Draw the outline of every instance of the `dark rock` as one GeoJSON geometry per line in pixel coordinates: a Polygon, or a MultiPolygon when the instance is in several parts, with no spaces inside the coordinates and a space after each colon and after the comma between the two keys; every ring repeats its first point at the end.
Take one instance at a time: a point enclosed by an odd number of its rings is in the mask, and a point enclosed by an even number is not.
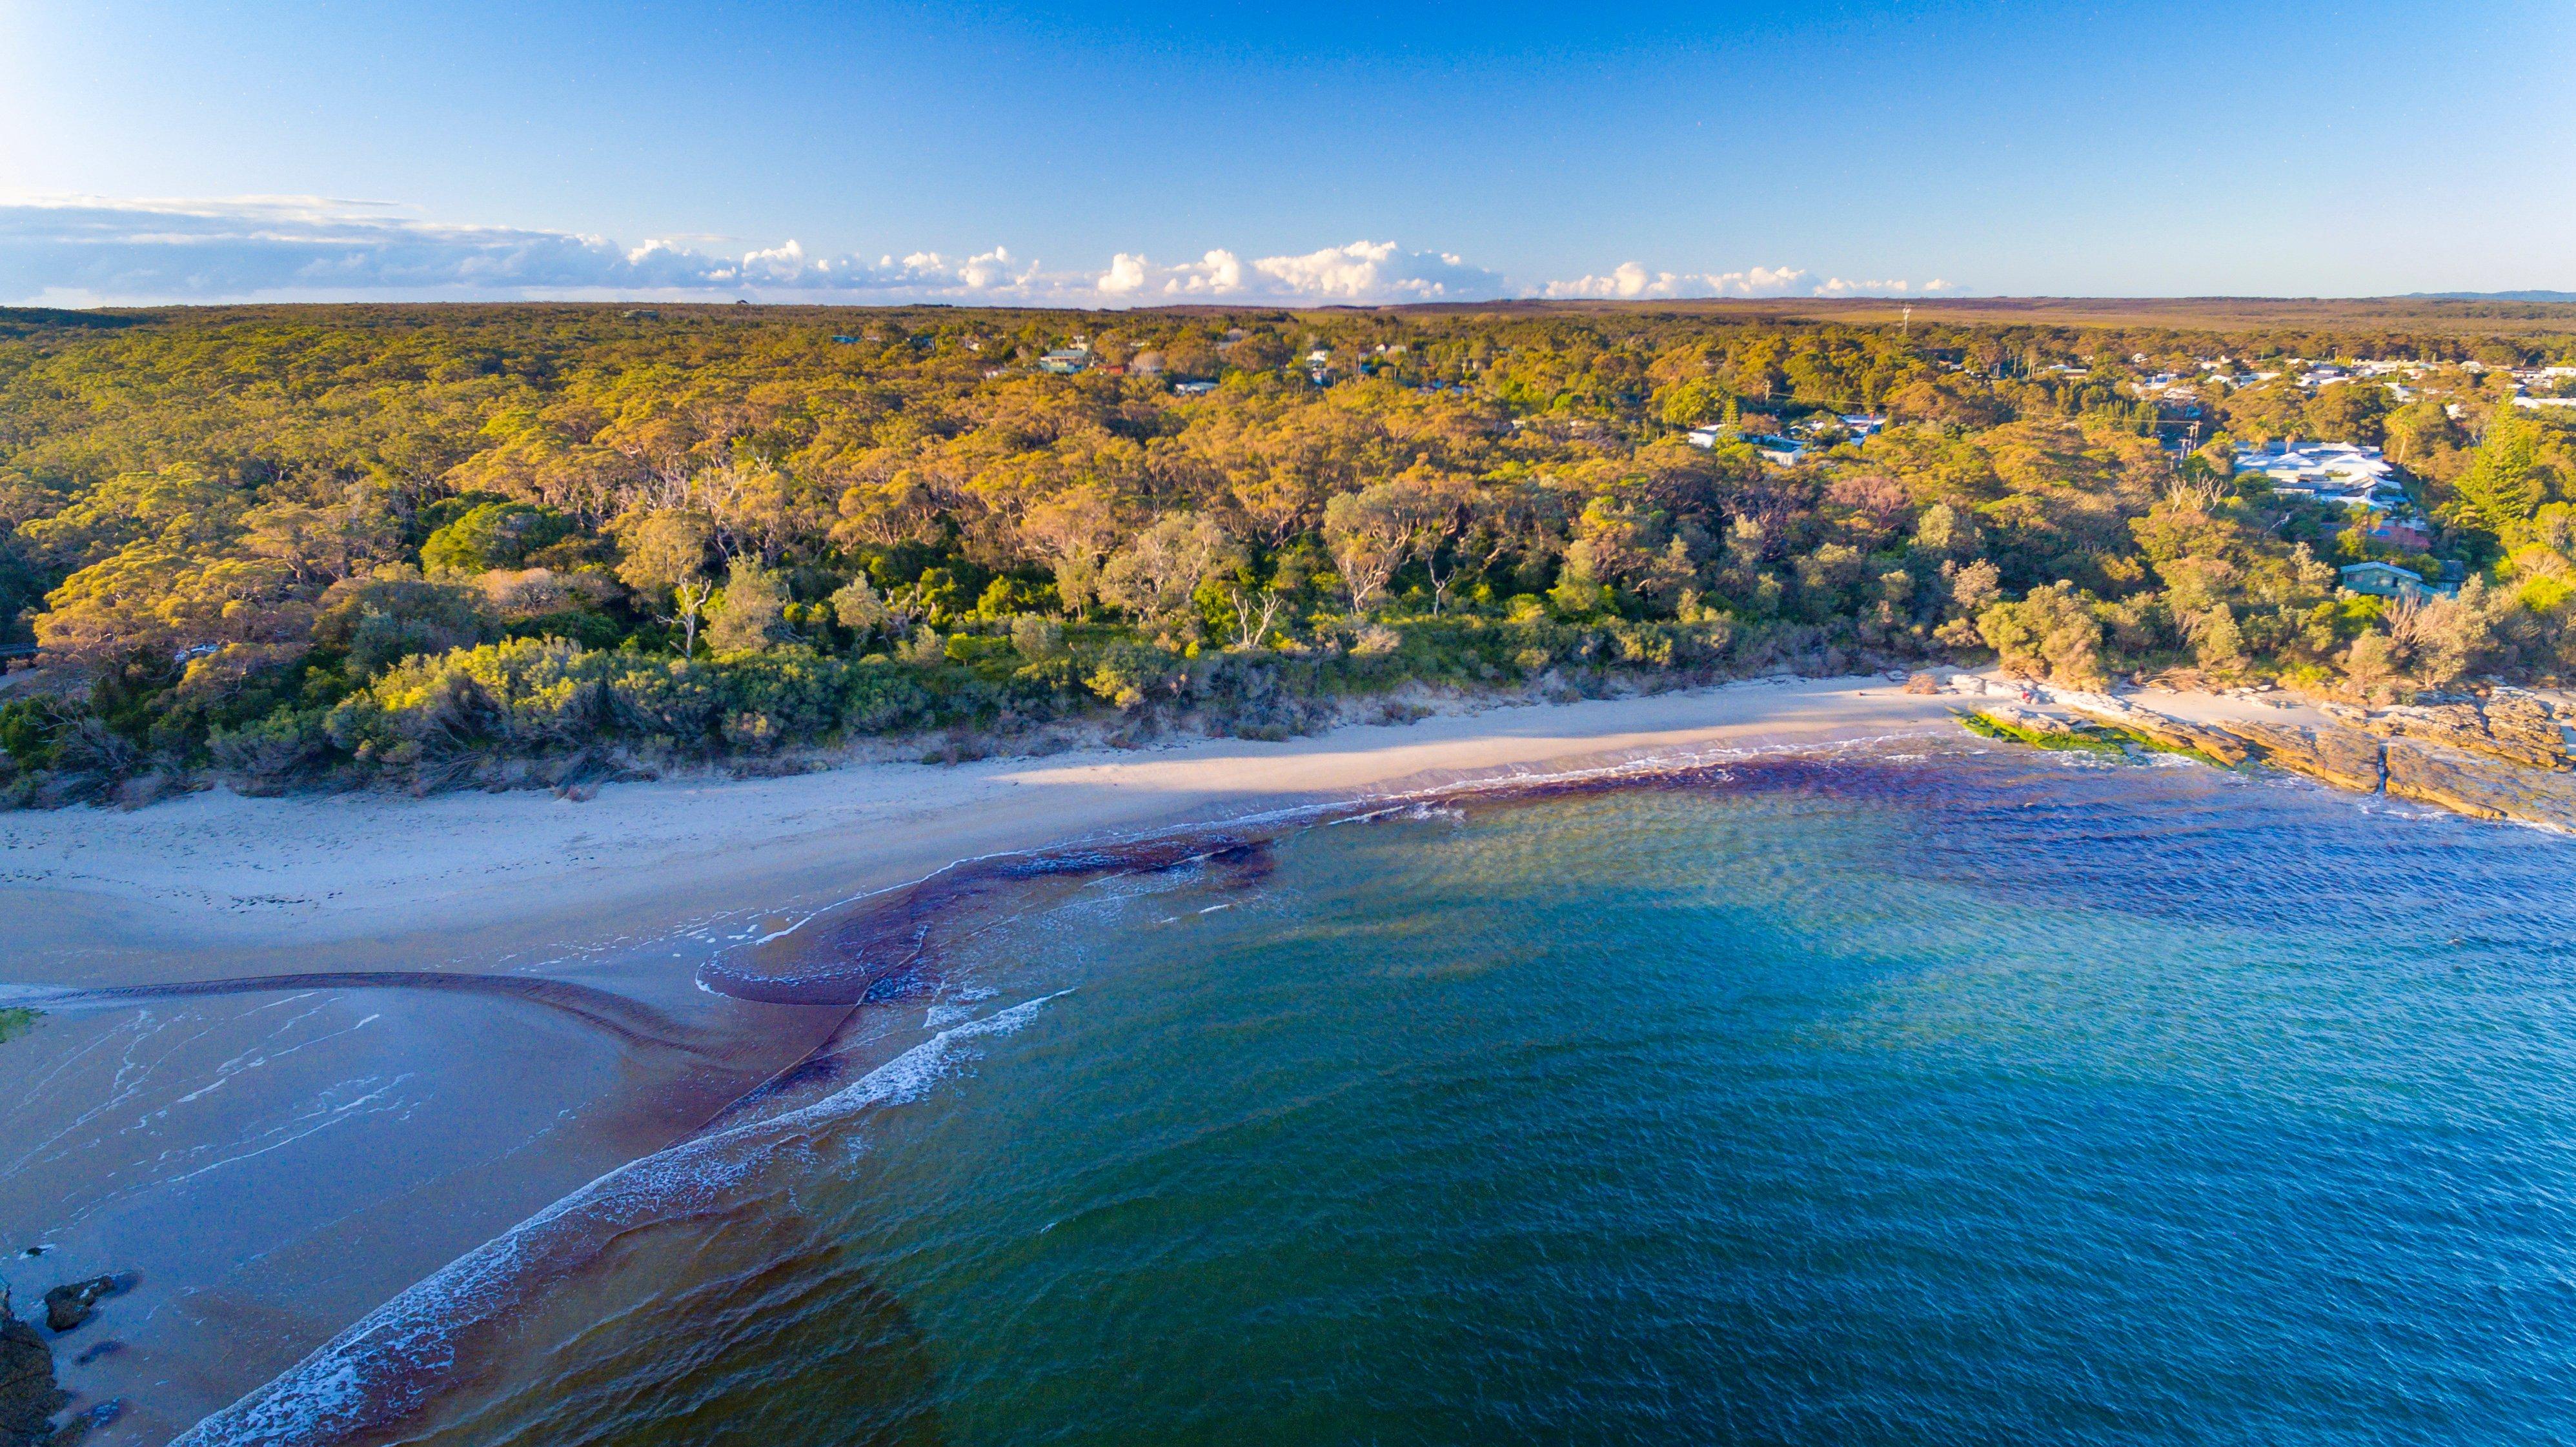
{"type": "Polygon", "coordinates": [[[55,1382],[51,1347],[33,1326],[16,1318],[10,1309],[8,1294],[0,1290],[0,1447],[42,1447],[56,1438],[51,1420],[71,1399],[55,1382]]]}
{"type": "Polygon", "coordinates": [[[48,1291],[44,1297],[47,1327],[58,1333],[69,1332],[82,1324],[91,1316],[98,1300],[125,1290],[130,1283],[119,1276],[102,1276],[85,1281],[58,1286],[48,1291]]]}
{"type": "Polygon", "coordinates": [[[113,1423],[123,1415],[123,1401],[118,1399],[98,1404],[79,1414],[48,1438],[44,1447],[76,1447],[86,1439],[91,1429],[104,1427],[113,1423]]]}

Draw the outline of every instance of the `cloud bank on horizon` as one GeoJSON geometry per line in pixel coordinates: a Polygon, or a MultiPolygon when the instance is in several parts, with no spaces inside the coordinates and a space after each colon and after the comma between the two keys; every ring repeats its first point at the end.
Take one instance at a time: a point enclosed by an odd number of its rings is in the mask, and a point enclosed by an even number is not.
{"type": "Polygon", "coordinates": [[[1000,247],[963,257],[922,250],[899,257],[811,256],[795,240],[729,255],[657,238],[629,247],[597,235],[428,221],[394,206],[296,195],[212,199],[0,198],[0,304],[64,306],[322,300],[734,299],[866,303],[934,302],[1123,307],[1200,302],[1307,305],[1491,300],[1518,297],[1628,299],[1957,294],[1949,281],[1851,280],[1784,266],[1717,272],[1650,271],[1636,261],[1574,279],[1516,280],[1452,254],[1365,240],[1300,254],[1246,258],[1222,247],[1177,264],[1120,251],[1102,268],[1053,268],[1000,247]]]}

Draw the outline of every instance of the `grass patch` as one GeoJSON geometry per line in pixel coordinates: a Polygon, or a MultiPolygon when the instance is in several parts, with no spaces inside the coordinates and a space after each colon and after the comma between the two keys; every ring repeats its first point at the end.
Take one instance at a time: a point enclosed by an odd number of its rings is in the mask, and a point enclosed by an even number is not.
{"type": "Polygon", "coordinates": [[[1968,731],[1982,737],[2044,749],[2093,753],[2124,758],[2129,756],[2128,742],[2135,736],[2087,723],[2075,723],[2070,734],[2044,733],[2015,726],[1981,712],[1961,714],[1961,723],[1968,731]]]}
{"type": "Polygon", "coordinates": [[[0,1044],[24,1035],[32,1030],[41,1013],[33,1009],[21,1007],[0,1008],[0,1044]]]}
{"type": "Polygon", "coordinates": [[[2236,767],[2193,746],[2165,741],[2128,728],[2087,719],[2075,721],[2069,734],[2042,733],[2018,727],[1984,713],[1970,713],[1959,716],[1963,727],[1977,736],[2045,749],[2080,751],[2133,758],[2140,754],[2168,754],[2188,758],[2214,768],[2229,769],[2236,767]]]}

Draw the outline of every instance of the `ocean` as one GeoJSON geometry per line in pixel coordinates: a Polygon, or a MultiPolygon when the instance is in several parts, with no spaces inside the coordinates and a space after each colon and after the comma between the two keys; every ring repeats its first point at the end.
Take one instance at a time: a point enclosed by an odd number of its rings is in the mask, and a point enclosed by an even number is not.
{"type": "Polygon", "coordinates": [[[1340,813],[1026,869],[987,863],[969,881],[861,906],[710,979],[726,990],[843,990],[860,1003],[834,1054],[684,1146],[628,1169],[408,1294],[196,1439],[568,1444],[2538,1442],[2576,1438],[2576,844],[2177,760],[2125,765],[1963,740],[1910,742],[1340,813]]]}

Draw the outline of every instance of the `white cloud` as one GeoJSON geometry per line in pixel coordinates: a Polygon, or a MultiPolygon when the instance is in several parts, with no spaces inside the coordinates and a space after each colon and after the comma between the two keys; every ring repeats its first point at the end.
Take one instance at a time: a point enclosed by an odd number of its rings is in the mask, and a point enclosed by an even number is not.
{"type": "Polygon", "coordinates": [[[1241,291],[1244,285],[1243,264],[1234,252],[1222,249],[1213,249],[1205,253],[1201,262],[1172,267],[1161,289],[1167,295],[1230,295],[1241,291]]]}
{"type": "Polygon", "coordinates": [[[1232,298],[1290,303],[1365,303],[1436,300],[1488,299],[1512,294],[1504,277],[1448,253],[1409,251],[1392,242],[1359,242],[1300,255],[1263,257],[1246,264],[1236,252],[1220,248],[1205,252],[1199,261],[1156,267],[1144,256],[1118,252],[1108,273],[1098,279],[1098,290],[1105,295],[1125,296],[1150,288],[1169,298],[1232,298]]]}
{"type": "Polygon", "coordinates": [[[1481,300],[1530,295],[1619,299],[1933,294],[1957,289],[1944,282],[1816,280],[1802,268],[1766,267],[1723,273],[1652,272],[1632,261],[1599,275],[1522,287],[1453,253],[1364,240],[1311,252],[1246,259],[1233,249],[1209,249],[1196,261],[1157,266],[1143,252],[1116,252],[1105,270],[1052,270],[1000,247],[960,257],[927,250],[875,258],[814,255],[795,239],[735,253],[719,252],[720,238],[665,236],[626,246],[597,235],[428,221],[390,204],[315,197],[257,196],[206,199],[0,198],[0,303],[34,301],[58,305],[261,300],[602,298],[977,302],[1079,306],[1203,300],[1293,305],[1481,300]]]}
{"type": "Polygon", "coordinates": [[[1109,271],[1098,279],[1097,288],[1103,293],[1109,295],[1125,295],[1142,289],[1146,283],[1147,259],[1142,256],[1120,252],[1115,255],[1109,271]]]}
{"type": "Polygon", "coordinates": [[[1253,264],[1257,272],[1271,279],[1275,289],[1295,297],[1353,301],[1485,299],[1510,294],[1500,274],[1472,266],[1455,254],[1401,250],[1394,242],[1359,242],[1302,255],[1261,258],[1253,264]]]}
{"type": "Polygon", "coordinates": [[[897,258],[816,257],[795,239],[731,256],[663,237],[625,248],[599,236],[518,228],[448,224],[423,220],[382,204],[304,197],[142,200],[73,197],[0,200],[0,300],[42,299],[59,304],[333,298],[756,297],[775,299],[1061,301],[1091,295],[1093,278],[1053,275],[999,247],[960,259],[925,251],[897,258]]]}
{"type": "Polygon", "coordinates": [[[1647,299],[1733,297],[1775,297],[1801,294],[1810,273],[1802,269],[1755,266],[1747,270],[1718,273],[1649,272],[1637,262],[1626,262],[1604,275],[1589,275],[1569,281],[1549,282],[1542,294],[1554,298],[1647,299]]]}
{"type": "Polygon", "coordinates": [[[1605,274],[1547,283],[1540,294],[1552,298],[1620,299],[1824,297],[1933,295],[1959,291],[1954,284],[1938,279],[1918,285],[1901,280],[1849,280],[1837,277],[1815,280],[1813,273],[1801,268],[1756,266],[1746,270],[1715,273],[1650,272],[1636,262],[1624,263],[1605,274]]]}

